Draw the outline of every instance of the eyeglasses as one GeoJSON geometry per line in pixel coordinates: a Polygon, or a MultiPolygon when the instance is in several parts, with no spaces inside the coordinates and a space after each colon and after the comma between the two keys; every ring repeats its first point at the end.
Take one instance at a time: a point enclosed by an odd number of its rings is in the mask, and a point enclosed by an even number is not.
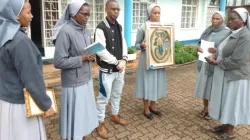
{"type": "Polygon", "coordinates": [[[118,11],[119,13],[120,9],[118,8],[111,8],[112,11],[118,11]]]}
{"type": "Polygon", "coordinates": [[[89,13],[85,13],[77,12],[80,13],[82,15],[86,17],[90,17],[90,14],[89,13]]]}

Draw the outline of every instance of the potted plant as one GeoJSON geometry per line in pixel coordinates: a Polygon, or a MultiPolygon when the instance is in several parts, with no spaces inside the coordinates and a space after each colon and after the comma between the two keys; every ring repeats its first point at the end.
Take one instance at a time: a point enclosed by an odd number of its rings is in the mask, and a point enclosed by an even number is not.
{"type": "Polygon", "coordinates": [[[128,61],[135,60],[136,58],[136,48],[134,47],[128,47],[128,61]]]}

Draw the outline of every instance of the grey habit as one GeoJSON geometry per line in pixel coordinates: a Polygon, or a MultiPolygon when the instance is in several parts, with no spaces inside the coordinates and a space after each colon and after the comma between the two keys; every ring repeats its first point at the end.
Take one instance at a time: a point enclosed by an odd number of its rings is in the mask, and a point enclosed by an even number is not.
{"type": "Polygon", "coordinates": [[[247,11],[243,8],[238,8],[233,11],[238,12],[242,19],[246,24],[248,25],[235,31],[225,40],[221,44],[219,47],[218,56],[216,61],[218,62],[218,66],[215,67],[213,78],[211,97],[209,109],[210,115],[213,118],[220,121],[223,124],[230,124],[235,126],[241,124],[250,124],[250,88],[249,83],[250,67],[249,62],[250,44],[249,22],[249,15],[247,11]]]}
{"type": "MultiPolygon", "coordinates": [[[[137,50],[141,50],[139,62],[137,71],[136,72],[136,80],[135,93],[136,98],[148,100],[152,101],[156,101],[161,98],[166,97],[166,70],[165,68],[152,70],[147,70],[146,67],[146,53],[145,49],[141,48],[140,44],[144,41],[145,35],[145,28],[143,23],[139,28],[137,32],[135,45],[137,49],[137,50]]],[[[149,16],[153,7],[159,6],[155,4],[153,4],[148,7],[147,15],[149,16]]]]}
{"type": "Polygon", "coordinates": [[[35,45],[27,36],[24,32],[24,30],[20,28],[20,25],[16,18],[20,13],[22,9],[24,4],[24,0],[1,0],[0,11],[0,140],[46,140],[46,136],[44,123],[42,117],[38,117],[26,118],[26,108],[24,102],[23,88],[25,88],[29,91],[35,102],[39,108],[45,111],[49,109],[51,105],[51,100],[46,94],[46,88],[43,80],[42,67],[42,58],[40,53],[35,45]]]}
{"type": "MultiPolygon", "coordinates": [[[[212,77],[214,69],[214,65],[208,64],[208,63],[197,60],[197,72],[196,79],[195,92],[194,96],[199,98],[202,99],[210,100],[211,90],[212,83],[213,79],[212,77]]],[[[223,21],[223,22],[219,27],[215,28],[212,25],[205,30],[201,36],[201,39],[212,42],[215,42],[215,48],[218,48],[219,44],[230,34],[230,30],[226,27],[224,23],[224,19],[225,15],[222,12],[219,11],[214,13],[215,14],[219,14],[221,17],[223,21]]]]}
{"type": "Polygon", "coordinates": [[[81,0],[73,0],[68,3],[65,10],[64,14],[57,23],[54,30],[55,43],[54,66],[57,68],[61,69],[61,76],[62,88],[61,103],[59,123],[59,130],[62,138],[67,139],[82,140],[82,137],[90,134],[98,125],[97,113],[95,100],[91,70],[92,69],[91,62],[87,61],[82,61],[82,57],[81,55],[85,53],[84,48],[91,44],[91,36],[86,26],[81,25],[76,22],[73,18],[77,13],[85,1],[81,0]]]}

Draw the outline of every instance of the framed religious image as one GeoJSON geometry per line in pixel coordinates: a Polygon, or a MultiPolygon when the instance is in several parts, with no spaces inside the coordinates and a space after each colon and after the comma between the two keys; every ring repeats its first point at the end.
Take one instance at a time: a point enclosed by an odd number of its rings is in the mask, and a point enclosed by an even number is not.
{"type": "Polygon", "coordinates": [[[164,67],[168,65],[173,65],[175,61],[174,58],[174,25],[172,24],[166,24],[156,23],[146,22],[145,25],[145,34],[146,32],[145,39],[148,44],[148,48],[146,49],[146,53],[147,59],[146,68],[147,70],[152,69],[166,68],[164,67]]]}
{"type": "MultiPolygon", "coordinates": [[[[26,115],[29,119],[29,117],[40,116],[42,116],[46,113],[40,109],[36,104],[30,94],[26,89],[23,89],[24,93],[25,104],[26,108],[26,115]]],[[[56,111],[54,112],[58,113],[58,110],[56,102],[55,94],[53,89],[51,89],[47,88],[46,91],[47,94],[50,98],[52,102],[52,106],[51,107],[56,111]]]]}

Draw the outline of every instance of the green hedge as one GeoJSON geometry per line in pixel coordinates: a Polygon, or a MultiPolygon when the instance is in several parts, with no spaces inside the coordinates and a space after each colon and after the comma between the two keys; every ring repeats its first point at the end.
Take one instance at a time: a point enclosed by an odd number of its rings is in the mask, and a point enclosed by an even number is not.
{"type": "Polygon", "coordinates": [[[132,54],[136,53],[136,48],[132,46],[133,47],[128,47],[128,54],[132,54]]]}
{"type": "Polygon", "coordinates": [[[190,45],[184,45],[177,41],[176,40],[175,47],[175,63],[178,64],[182,64],[184,63],[193,61],[197,59],[198,55],[195,47],[190,45]]]}

